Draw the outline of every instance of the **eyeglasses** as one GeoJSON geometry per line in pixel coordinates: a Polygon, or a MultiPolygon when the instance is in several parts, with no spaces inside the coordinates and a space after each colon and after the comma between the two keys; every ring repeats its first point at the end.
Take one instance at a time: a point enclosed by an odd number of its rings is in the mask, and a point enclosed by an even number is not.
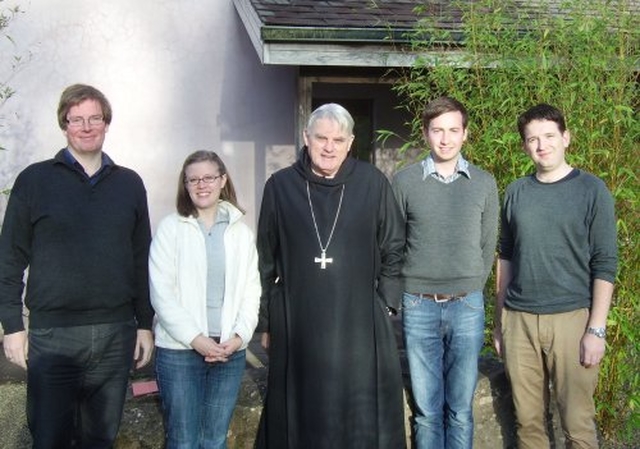
{"type": "Polygon", "coordinates": [[[86,122],[91,127],[98,127],[104,123],[104,118],[101,114],[88,117],[85,121],[85,118],[77,116],[73,117],[67,119],[68,126],[75,128],[84,128],[86,122]]]}
{"type": "Polygon", "coordinates": [[[211,175],[206,175],[200,178],[195,177],[191,178],[185,179],[185,184],[186,184],[192,187],[198,186],[200,182],[204,182],[206,184],[210,184],[214,183],[217,179],[225,175],[223,174],[215,176],[211,175]]]}

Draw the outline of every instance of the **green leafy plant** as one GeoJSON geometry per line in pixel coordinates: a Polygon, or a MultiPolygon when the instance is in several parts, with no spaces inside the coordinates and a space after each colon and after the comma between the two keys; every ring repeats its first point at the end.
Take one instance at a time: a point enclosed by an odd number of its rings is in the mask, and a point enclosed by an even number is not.
{"type": "MultiPolygon", "coordinates": [[[[614,300],[608,323],[608,354],[601,365],[600,380],[596,394],[598,425],[606,439],[637,442],[640,425],[640,382],[638,348],[640,339],[639,258],[637,239],[640,234],[638,192],[640,120],[638,116],[640,71],[640,13],[628,0],[575,0],[527,3],[505,0],[451,1],[449,9],[459,20],[435,19],[420,6],[414,11],[421,19],[412,34],[413,51],[420,55],[412,68],[392,75],[400,78],[394,88],[414,120],[407,124],[411,131],[400,151],[424,147],[420,131],[420,114],[428,99],[445,94],[460,99],[470,111],[469,140],[464,151],[467,158],[495,175],[501,192],[512,181],[533,171],[532,164],[522,151],[516,124],[517,116],[532,105],[544,101],[564,110],[572,136],[568,157],[571,164],[596,174],[606,182],[615,199],[618,223],[619,269],[614,300]],[[460,29],[444,29],[440,24],[462,22],[460,29]]],[[[490,341],[494,306],[488,302],[487,347],[490,341]]],[[[383,143],[394,134],[388,131],[379,131],[379,138],[383,143]]],[[[495,294],[490,280],[488,297],[495,294]]]]}

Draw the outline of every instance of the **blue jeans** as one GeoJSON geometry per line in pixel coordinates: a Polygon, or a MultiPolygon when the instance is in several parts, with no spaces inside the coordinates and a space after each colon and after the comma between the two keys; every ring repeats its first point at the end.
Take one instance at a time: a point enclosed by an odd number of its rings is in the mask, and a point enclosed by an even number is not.
{"type": "Polygon", "coordinates": [[[238,351],[232,355],[226,363],[207,363],[200,354],[193,350],[176,350],[157,347],[156,360],[156,373],[163,409],[166,440],[166,449],[226,449],[226,437],[236,402],[245,366],[245,350],[238,351]]]}
{"type": "Polygon", "coordinates": [[[118,432],[132,363],[136,337],[136,324],[131,321],[123,323],[113,323],[57,328],[32,328],[29,332],[29,354],[27,376],[27,417],[33,440],[33,448],[111,448],[118,432]]]}
{"type": "Polygon", "coordinates": [[[410,372],[415,411],[415,436],[418,449],[471,449],[473,444],[473,398],[476,386],[478,369],[478,357],[483,344],[484,318],[484,304],[482,291],[476,291],[453,301],[439,303],[407,293],[403,294],[403,323],[405,343],[410,372]]]}

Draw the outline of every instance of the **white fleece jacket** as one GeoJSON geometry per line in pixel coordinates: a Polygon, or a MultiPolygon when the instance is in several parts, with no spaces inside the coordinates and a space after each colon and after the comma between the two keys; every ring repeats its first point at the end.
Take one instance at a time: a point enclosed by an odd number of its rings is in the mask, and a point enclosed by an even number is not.
{"type": "MultiPolygon", "coordinates": [[[[183,217],[175,213],[166,217],[160,222],[150,248],[149,268],[151,301],[156,313],[155,342],[158,347],[173,349],[192,349],[190,344],[198,334],[208,335],[206,304],[206,281],[207,265],[205,241],[198,223],[194,217],[183,217]]],[[[257,325],[261,289],[258,268],[258,259],[254,235],[248,226],[241,221],[242,213],[230,203],[221,200],[218,206],[229,212],[229,223],[224,234],[225,254],[225,293],[221,316],[221,341],[225,341],[237,334],[243,341],[241,349],[245,349],[257,325]]]]}

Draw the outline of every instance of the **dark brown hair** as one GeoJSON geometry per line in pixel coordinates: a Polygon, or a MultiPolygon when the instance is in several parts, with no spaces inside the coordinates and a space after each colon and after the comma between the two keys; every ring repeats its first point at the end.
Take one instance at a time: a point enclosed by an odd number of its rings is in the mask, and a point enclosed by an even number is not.
{"type": "Polygon", "coordinates": [[[427,130],[431,121],[439,116],[449,112],[460,112],[462,116],[462,124],[464,129],[467,129],[468,119],[468,113],[464,105],[456,99],[446,96],[442,96],[431,101],[427,104],[422,115],[422,126],[424,130],[427,130]]]}
{"type": "Polygon", "coordinates": [[[561,111],[556,107],[543,103],[532,107],[523,113],[518,117],[517,124],[518,130],[523,142],[525,138],[525,129],[528,124],[533,121],[540,121],[544,120],[548,121],[552,121],[556,123],[560,132],[563,133],[566,131],[566,125],[564,117],[561,111]]]}
{"type": "Polygon", "coordinates": [[[100,91],[92,86],[81,84],[75,84],[66,88],[61,95],[57,112],[58,122],[61,129],[66,131],[68,123],[67,116],[70,109],[86,100],[96,100],[101,106],[103,119],[108,126],[112,119],[112,109],[110,104],[105,95],[100,91]]]}
{"type": "Polygon", "coordinates": [[[220,194],[220,199],[228,202],[232,204],[244,214],[244,210],[238,204],[235,190],[233,183],[224,163],[220,157],[215,152],[203,150],[199,150],[189,155],[184,162],[179,176],[176,206],[178,214],[185,217],[192,215],[197,218],[197,210],[192,201],[186,186],[186,170],[191,164],[202,162],[210,162],[218,167],[219,175],[226,175],[226,183],[220,194]]]}

